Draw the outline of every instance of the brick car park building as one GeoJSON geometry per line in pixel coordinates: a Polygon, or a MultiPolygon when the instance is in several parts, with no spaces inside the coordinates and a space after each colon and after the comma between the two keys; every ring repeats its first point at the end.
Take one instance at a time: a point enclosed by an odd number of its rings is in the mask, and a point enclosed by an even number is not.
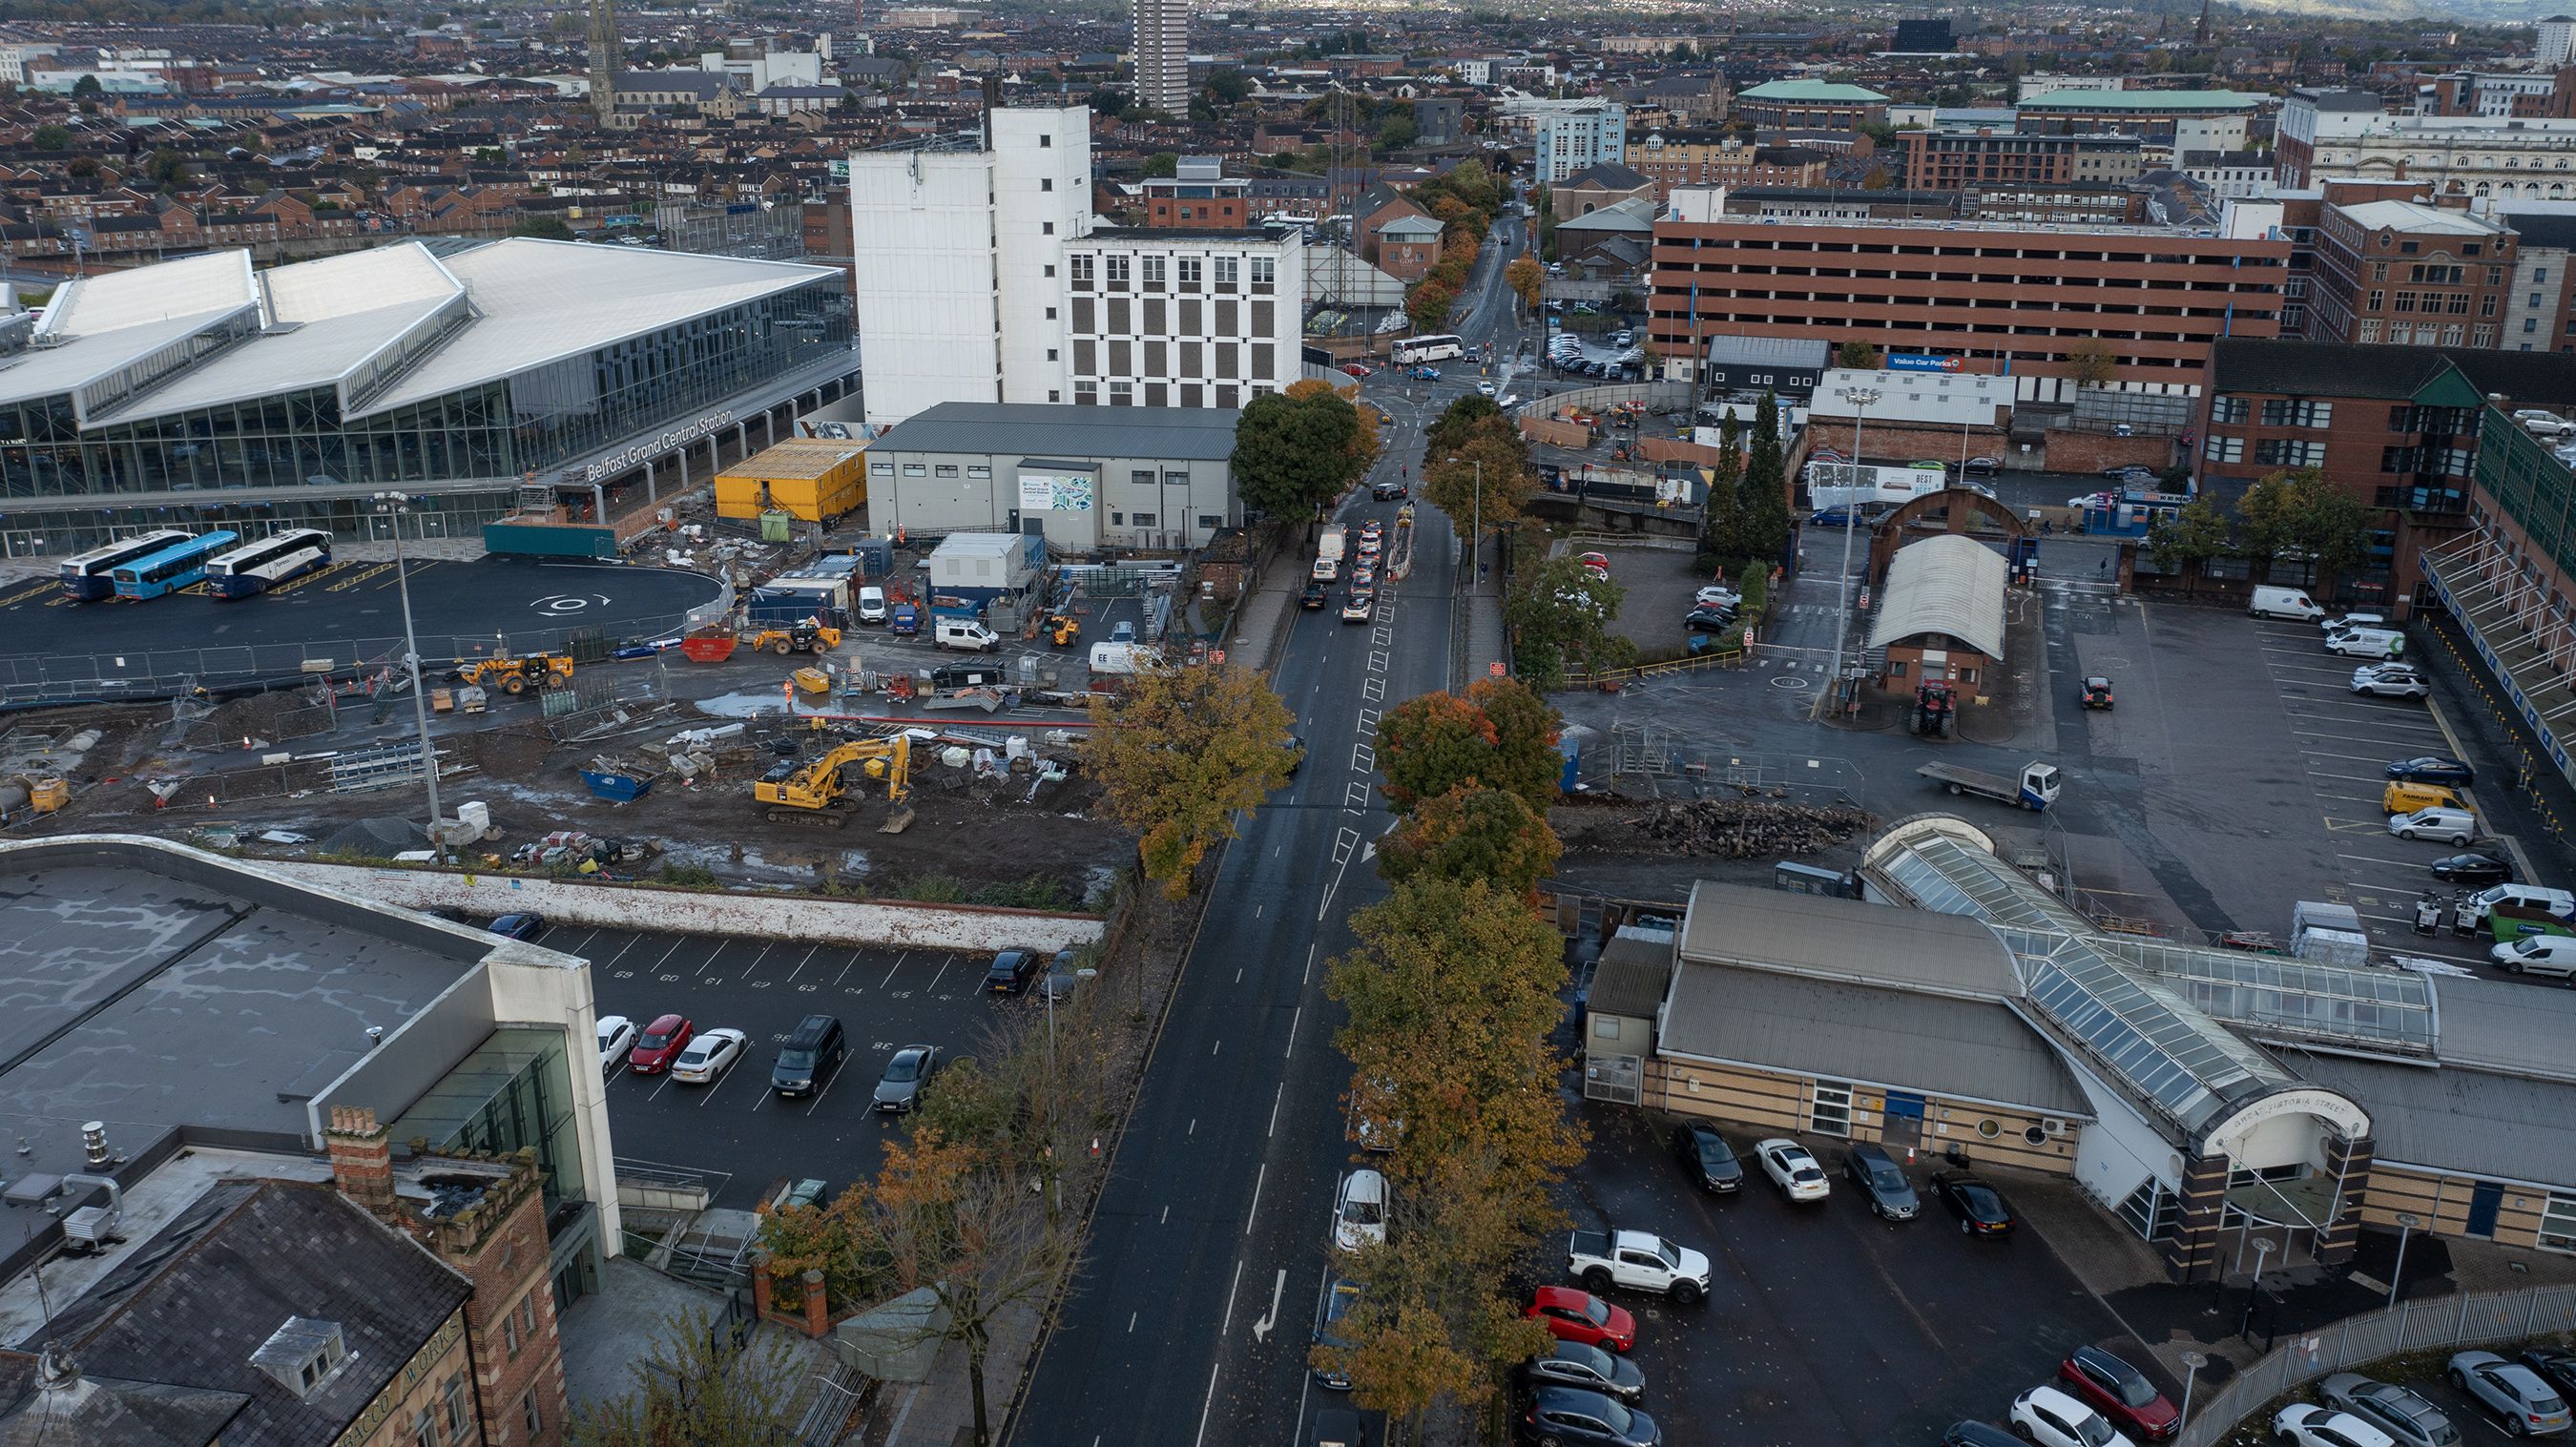
{"type": "Polygon", "coordinates": [[[1588,1097],[1776,1133],[1880,1143],[1900,1158],[1956,1151],[1974,1164],[2066,1175],[2102,1210],[2153,1245],[2177,1280],[2217,1280],[2248,1239],[2272,1239],[2280,1266],[2348,1260],[2363,1225],[2394,1230],[2403,1212],[2442,1235],[2576,1254],[2576,1074],[2562,1046],[2576,1020],[2576,995],[2510,981],[2280,960],[2103,931],[1998,852],[1992,836],[1954,816],[1920,815],[1893,823],[1862,852],[1854,900],[1701,882],[1676,931],[1630,927],[1605,945],[1586,1004],[1583,1074],[1588,1097]]]}

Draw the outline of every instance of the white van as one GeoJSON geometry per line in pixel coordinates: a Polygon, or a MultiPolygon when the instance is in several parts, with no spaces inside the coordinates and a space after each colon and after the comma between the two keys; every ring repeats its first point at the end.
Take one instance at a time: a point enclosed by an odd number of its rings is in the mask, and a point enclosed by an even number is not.
{"type": "Polygon", "coordinates": [[[2404,635],[2392,630],[2358,627],[2328,633],[2325,637],[2325,646],[2329,652],[2344,656],[2378,660],[2395,660],[2402,657],[2404,649],[2404,635]]]}
{"type": "Polygon", "coordinates": [[[2459,918],[2472,928],[2485,924],[2492,909],[2499,904],[2542,912],[2552,917],[2576,924],[2576,892],[2520,883],[2499,883],[2464,896],[2459,905],[2459,918]]]}
{"type": "Polygon", "coordinates": [[[2301,588],[2258,586],[2253,591],[2248,608],[2250,616],[2291,619],[2301,621],[2316,621],[2324,618],[2326,610],[2309,598],[2301,588]]]}
{"type": "Polygon", "coordinates": [[[936,621],[934,632],[934,645],[941,650],[961,649],[968,651],[997,652],[1002,644],[1000,636],[980,622],[969,619],[941,618],[936,621]]]}
{"type": "Polygon", "coordinates": [[[2509,973],[2546,975],[2576,981],[2576,936],[2541,934],[2527,935],[2507,943],[2494,946],[2490,953],[2491,960],[2509,973]]]}
{"type": "Polygon", "coordinates": [[[1107,675],[1130,675],[1159,664],[1159,654],[1153,647],[1133,642],[1107,641],[1093,644],[1089,661],[1091,672],[1107,675]]]}
{"type": "Polygon", "coordinates": [[[2430,838],[2446,841],[2457,847],[2466,847],[2477,835],[2477,823],[2474,815],[2465,810],[2442,807],[2431,807],[2389,817],[2387,833],[2406,839],[2430,838]]]}
{"type": "Polygon", "coordinates": [[[886,623],[888,616],[888,601],[883,588],[876,586],[864,586],[857,591],[855,607],[858,619],[863,624],[876,625],[886,623]]]}

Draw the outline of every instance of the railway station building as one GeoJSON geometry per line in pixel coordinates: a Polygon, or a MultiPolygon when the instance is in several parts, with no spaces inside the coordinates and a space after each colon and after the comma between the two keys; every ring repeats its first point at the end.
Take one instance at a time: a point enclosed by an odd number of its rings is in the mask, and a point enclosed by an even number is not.
{"type": "Polygon", "coordinates": [[[2019,863],[1986,832],[1956,817],[1928,813],[1895,822],[1862,852],[1853,899],[1702,882],[1673,926],[1627,926],[1605,944],[1586,1003],[1583,1072],[1587,1096],[1771,1134],[1880,1144],[1897,1156],[2068,1176],[2101,1209],[2156,1247],[2176,1280],[2217,1280],[2249,1240],[2270,1239],[2283,1266],[2348,1260],[2365,1225],[2576,1255],[2576,1073],[2563,1044],[2576,1024],[2576,995],[2513,981],[2258,955],[2106,930],[2050,891],[2045,864],[2019,863]]]}
{"type": "Polygon", "coordinates": [[[347,539],[377,535],[370,496],[393,489],[429,499],[415,514],[429,535],[463,535],[530,502],[596,518],[713,476],[720,452],[747,453],[793,433],[797,416],[856,390],[847,281],[833,268],[517,238],[459,248],[413,241],[260,271],[244,251],[218,252],[66,281],[30,324],[0,329],[0,552],[11,558],[62,556],[142,527],[322,526],[347,539]]]}

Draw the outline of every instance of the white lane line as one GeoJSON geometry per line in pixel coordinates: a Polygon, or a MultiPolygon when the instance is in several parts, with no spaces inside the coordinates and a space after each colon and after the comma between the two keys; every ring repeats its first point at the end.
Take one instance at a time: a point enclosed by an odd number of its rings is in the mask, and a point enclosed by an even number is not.
{"type": "MultiPolygon", "coordinates": [[[[1247,1236],[1251,1234],[1257,1215],[1262,1188],[1266,1181],[1266,1162],[1264,1162],[1256,1176],[1256,1188],[1247,1217],[1245,1232],[1247,1236]]],[[[1229,1326],[1232,1298],[1230,1291],[1227,1318],[1229,1326]]],[[[1239,1279],[1240,1263],[1239,1261],[1237,1274],[1239,1279]]]]}
{"type": "Polygon", "coordinates": [[[1293,1058],[1293,1052],[1297,1033],[1302,1020],[1302,1005],[1299,1005],[1292,1016],[1292,1026],[1283,1058],[1293,1058]]]}
{"type": "Polygon", "coordinates": [[[1220,1363],[1212,1363],[1210,1382],[1195,1443],[1198,1447],[1202,1447],[1205,1441],[1208,1418],[1212,1410],[1214,1394],[1217,1388],[1220,1363]]]}
{"type": "Polygon", "coordinates": [[[1278,1087],[1274,1097],[1274,1104],[1265,1136],[1275,1137],[1276,1127],[1281,1104],[1284,1098],[1284,1080],[1278,1087]]]}
{"type": "Polygon", "coordinates": [[[1346,785],[1345,796],[1345,809],[1352,814],[1363,813],[1369,802],[1369,785],[1354,782],[1346,785]]]}
{"type": "Polygon", "coordinates": [[[1368,671],[1374,673],[1384,673],[1388,666],[1388,655],[1386,651],[1372,650],[1369,655],[1368,671]]]}
{"type": "Polygon", "coordinates": [[[1379,710],[1361,707],[1358,711],[1358,724],[1364,728],[1373,728],[1379,723],[1381,715],[1379,710]]]}
{"type": "Polygon", "coordinates": [[[807,954],[798,964],[787,978],[787,982],[792,984],[797,976],[819,950],[819,943],[810,948],[807,954]]]}
{"type": "Polygon", "coordinates": [[[888,987],[895,975],[908,956],[908,951],[899,952],[898,958],[890,968],[884,981],[881,982],[881,989],[888,987]]]}
{"type": "Polygon", "coordinates": [[[1354,745],[1352,766],[1355,771],[1365,773],[1374,772],[1374,754],[1373,747],[1367,744],[1354,745]]]}
{"type": "Polygon", "coordinates": [[[1363,697],[1371,701],[1382,701],[1384,694],[1384,681],[1376,678],[1366,678],[1363,683],[1363,697]]]}
{"type": "Polygon", "coordinates": [[[1318,945],[1310,942],[1310,949],[1305,969],[1301,977],[1301,987],[1310,981],[1312,971],[1317,955],[1318,945]]]}

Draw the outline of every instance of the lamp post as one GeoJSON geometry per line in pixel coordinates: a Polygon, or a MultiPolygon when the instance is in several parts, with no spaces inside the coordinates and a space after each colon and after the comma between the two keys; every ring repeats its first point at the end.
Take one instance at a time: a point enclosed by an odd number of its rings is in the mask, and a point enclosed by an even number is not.
{"type": "Polygon", "coordinates": [[[2208,1364],[2209,1360],[2206,1354],[2196,1351],[2185,1351],[2180,1355],[2187,1368],[2186,1390],[2176,1425],[2177,1436],[2187,1428],[2197,1371],[2208,1364]]]}
{"type": "Polygon", "coordinates": [[[400,538],[401,518],[409,513],[415,498],[396,492],[378,492],[373,498],[379,512],[387,518],[393,534],[398,589],[404,630],[405,655],[403,661],[410,679],[418,741],[424,765],[429,815],[430,842],[443,858],[444,849],[435,836],[441,817],[434,749],[430,737],[427,702],[421,676],[419,655],[407,585],[407,569],[400,538]]]}
{"type": "MultiPolygon", "coordinates": [[[[1837,625],[1829,681],[1829,698],[1838,698],[1842,683],[1841,671],[1845,636],[1848,630],[1849,582],[1849,565],[1851,558],[1851,539],[1857,517],[1852,504],[1847,500],[1841,508],[1843,539],[1837,610],[1837,625]]],[[[1855,479],[1862,464],[1861,431],[1866,407],[1879,401],[1882,395],[1875,387],[1846,388],[1842,397],[1854,405],[1854,446],[1851,464],[1855,479]]]]}
{"type": "Polygon", "coordinates": [[[2407,1247],[2412,1230],[2425,1225],[2425,1218],[2412,1213],[2400,1213],[2397,1218],[2401,1225],[2401,1239],[2396,1258],[2387,1299],[2387,1306],[2391,1311],[2395,1308],[2400,1291],[2407,1247]]]}

